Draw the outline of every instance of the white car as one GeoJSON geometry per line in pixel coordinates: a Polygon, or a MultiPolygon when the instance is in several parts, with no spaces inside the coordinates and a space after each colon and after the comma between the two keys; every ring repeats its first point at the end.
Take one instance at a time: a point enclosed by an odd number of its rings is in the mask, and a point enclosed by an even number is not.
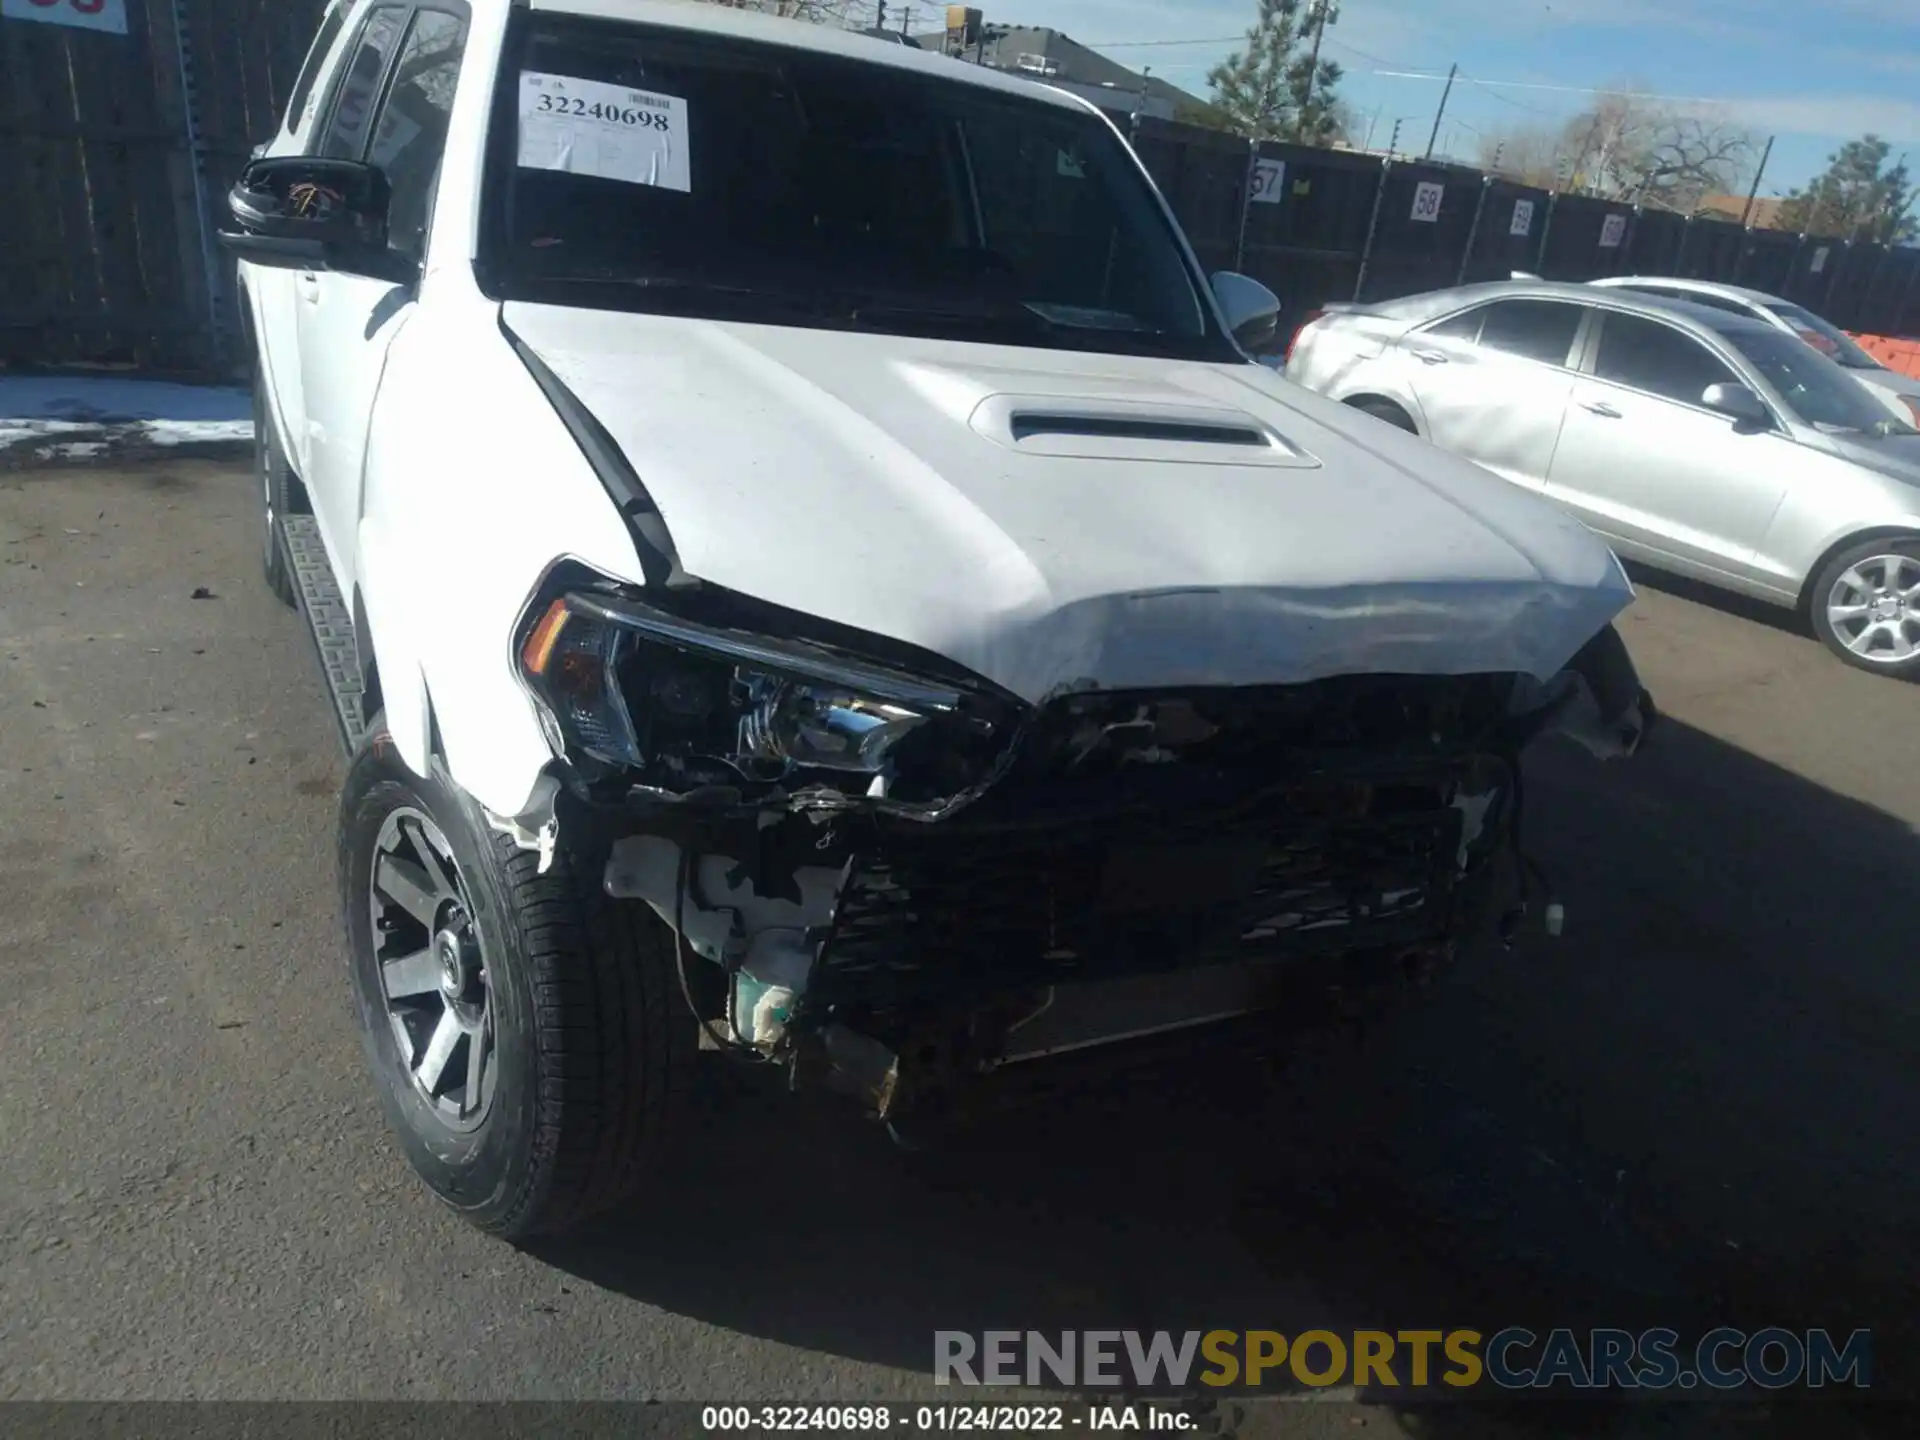
{"type": "Polygon", "coordinates": [[[338,873],[358,1015],[385,1112],[419,1175],[472,1223],[504,1236],[552,1228],[674,1175],[661,1143],[709,1051],[851,1089],[900,1132],[1004,1064],[1417,973],[1476,930],[1518,845],[1520,750],[1555,729],[1606,755],[1632,752],[1652,712],[1611,622],[1632,596],[1614,557],[1579,524],[1473,467],[1298,389],[1248,359],[1275,326],[1274,297],[1241,276],[1204,276],[1147,174],[1107,118],[1077,98],[916,49],[707,4],[602,0],[334,3],[277,135],[233,190],[234,250],[256,355],[267,577],[311,622],[353,754],[341,800],[338,873]]]}
{"type": "Polygon", "coordinates": [[[1754,318],[1798,338],[1836,362],[1902,422],[1920,426],[1920,379],[1897,372],[1872,357],[1849,334],[1797,303],[1737,285],[1672,277],[1617,276],[1589,282],[1595,286],[1624,289],[1658,298],[1677,299],[1754,318]]]}

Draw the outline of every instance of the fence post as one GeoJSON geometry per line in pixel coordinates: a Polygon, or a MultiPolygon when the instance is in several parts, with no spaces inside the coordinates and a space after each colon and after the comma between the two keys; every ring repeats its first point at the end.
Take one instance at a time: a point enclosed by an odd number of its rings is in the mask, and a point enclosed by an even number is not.
{"type": "Polygon", "coordinates": [[[1532,270],[1536,274],[1544,276],[1544,259],[1550,234],[1552,222],[1560,193],[1557,188],[1550,194],[1549,203],[1542,224],[1541,233],[1532,270]]]}
{"type": "Polygon", "coordinates": [[[1894,247],[1889,243],[1883,247],[1879,262],[1875,267],[1862,301],[1863,308],[1871,312],[1874,295],[1884,276],[1887,264],[1891,257],[1894,247]]]}
{"type": "Polygon", "coordinates": [[[1833,264],[1828,283],[1820,308],[1823,318],[1830,307],[1833,293],[1836,286],[1841,267],[1851,255],[1852,240],[1842,242],[1837,253],[1832,256],[1833,264]]]}
{"type": "Polygon", "coordinates": [[[1675,276],[1684,276],[1684,257],[1695,219],[1695,215],[1689,214],[1683,221],[1682,235],[1672,263],[1672,271],[1675,276]]]}
{"type": "Polygon", "coordinates": [[[1456,279],[1456,285],[1463,284],[1473,256],[1483,216],[1494,180],[1492,175],[1483,175],[1481,192],[1476,205],[1456,279]]]}
{"type": "Polygon", "coordinates": [[[1742,237],[1729,283],[1737,284],[1744,270],[1746,258],[1752,247],[1753,226],[1747,225],[1742,228],[1742,237]]]}
{"type": "Polygon", "coordinates": [[[213,235],[208,200],[205,151],[201,135],[199,116],[200,100],[189,31],[186,0],[170,0],[174,48],[180,92],[182,129],[192,193],[176,197],[176,224],[180,223],[181,202],[190,202],[193,209],[190,231],[182,224],[183,245],[189,233],[197,242],[210,342],[210,368],[223,369],[230,360],[224,304],[220,293],[217,243],[213,235]]]}
{"type": "Polygon", "coordinates": [[[1242,195],[1234,264],[1235,271],[1244,273],[1244,261],[1247,229],[1249,223],[1253,184],[1259,152],[1258,138],[1248,137],[1248,158],[1243,176],[1242,195]]]}
{"type": "Polygon", "coordinates": [[[1391,157],[1383,158],[1381,171],[1354,289],[1353,301],[1359,303],[1370,264],[1385,190],[1393,162],[1391,157]]]}
{"type": "Polygon", "coordinates": [[[1804,249],[1807,237],[1806,232],[1799,232],[1789,262],[1789,271],[1786,284],[1782,288],[1781,294],[1785,298],[1791,298],[1798,279],[1798,262],[1804,249]]]}

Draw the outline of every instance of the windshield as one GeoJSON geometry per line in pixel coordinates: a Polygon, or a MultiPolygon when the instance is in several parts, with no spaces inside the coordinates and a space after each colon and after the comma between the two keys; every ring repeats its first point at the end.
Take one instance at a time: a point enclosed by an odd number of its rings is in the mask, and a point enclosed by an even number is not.
{"type": "Polygon", "coordinates": [[[1781,302],[1768,304],[1767,308],[1794,328],[1800,339],[1844,367],[1852,369],[1877,369],[1884,368],[1844,332],[1827,321],[1796,305],[1781,302]]]}
{"type": "Polygon", "coordinates": [[[1894,418],[1833,361],[1783,332],[1763,327],[1756,322],[1722,329],[1722,336],[1752,364],[1800,419],[1819,428],[1886,435],[1917,433],[1894,418]]]}
{"type": "Polygon", "coordinates": [[[535,15],[510,52],[498,96],[481,273],[502,298],[1002,343],[1217,360],[1239,359],[1202,300],[1171,224],[1121,141],[1099,116],[911,71],[690,32],[535,15]]]}

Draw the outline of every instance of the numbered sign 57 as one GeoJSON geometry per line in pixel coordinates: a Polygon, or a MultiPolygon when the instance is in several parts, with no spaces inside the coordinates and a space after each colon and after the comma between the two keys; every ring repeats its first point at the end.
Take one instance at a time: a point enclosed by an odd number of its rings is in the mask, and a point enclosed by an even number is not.
{"type": "Polygon", "coordinates": [[[1598,244],[1600,248],[1618,248],[1623,241],[1627,225],[1627,217],[1622,214],[1609,214],[1603,221],[1598,244]]]}
{"type": "Polygon", "coordinates": [[[1285,162],[1279,159],[1261,157],[1254,160],[1250,199],[1253,203],[1280,204],[1284,195],[1282,189],[1285,173],[1285,162]]]}
{"type": "Polygon", "coordinates": [[[1417,222],[1433,223],[1437,222],[1444,196],[1445,185],[1434,182],[1420,182],[1416,185],[1410,219],[1417,222]]]}
{"type": "Polygon", "coordinates": [[[0,16],[9,19],[29,20],[121,34],[127,33],[126,0],[0,0],[0,16]]]}

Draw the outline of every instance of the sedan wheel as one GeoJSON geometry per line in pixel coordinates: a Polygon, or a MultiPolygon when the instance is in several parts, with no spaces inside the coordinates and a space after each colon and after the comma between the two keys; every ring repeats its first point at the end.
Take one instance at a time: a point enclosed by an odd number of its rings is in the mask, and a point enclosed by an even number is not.
{"type": "Polygon", "coordinates": [[[1895,664],[1912,660],[1920,650],[1920,560],[1897,554],[1882,554],[1854,563],[1834,583],[1826,600],[1830,625],[1852,653],[1873,664],[1895,664]]]}
{"type": "Polygon", "coordinates": [[[1837,654],[1859,668],[1905,676],[1920,676],[1920,554],[1910,553],[1915,547],[1895,539],[1859,545],[1837,557],[1817,581],[1812,596],[1813,620],[1819,635],[1837,654]]]}

